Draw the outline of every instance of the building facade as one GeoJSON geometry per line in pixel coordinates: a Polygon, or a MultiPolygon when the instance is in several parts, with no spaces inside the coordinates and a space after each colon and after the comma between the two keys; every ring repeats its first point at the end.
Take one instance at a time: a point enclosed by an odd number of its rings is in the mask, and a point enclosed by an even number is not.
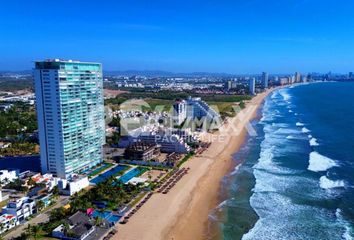
{"type": "Polygon", "coordinates": [[[220,118],[220,116],[218,112],[217,112],[206,103],[205,101],[201,100],[201,98],[197,97],[194,98],[190,97],[186,100],[187,104],[187,118],[193,119],[197,118],[199,119],[204,117],[212,119],[216,118],[220,118]]]}
{"type": "Polygon", "coordinates": [[[7,204],[6,206],[2,208],[2,214],[8,214],[16,217],[19,222],[23,221],[23,220],[37,212],[35,201],[28,197],[23,197],[21,198],[11,199],[7,204]]]}
{"type": "Polygon", "coordinates": [[[269,84],[268,85],[269,81],[268,73],[264,72],[262,74],[262,84],[264,88],[268,88],[269,84]]]}
{"type": "Polygon", "coordinates": [[[255,95],[256,91],[255,93],[255,84],[256,86],[255,78],[252,78],[248,81],[250,81],[249,84],[249,91],[251,95],[255,95]]]}
{"type": "Polygon", "coordinates": [[[52,173],[61,178],[68,179],[73,174],[92,167],[102,162],[102,155],[105,138],[104,110],[103,93],[102,66],[98,63],[92,63],[73,61],[51,60],[36,62],[34,71],[37,113],[39,132],[41,163],[41,168],[43,173],[52,173]]]}
{"type": "Polygon", "coordinates": [[[179,126],[184,122],[187,116],[187,106],[185,101],[183,100],[176,100],[174,104],[173,105],[173,115],[172,113],[173,120],[173,124],[179,126]]]}

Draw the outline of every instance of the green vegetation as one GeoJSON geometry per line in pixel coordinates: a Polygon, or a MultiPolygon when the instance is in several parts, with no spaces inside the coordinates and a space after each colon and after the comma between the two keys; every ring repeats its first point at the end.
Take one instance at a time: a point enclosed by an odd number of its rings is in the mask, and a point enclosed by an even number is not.
{"type": "Polygon", "coordinates": [[[89,190],[84,190],[78,193],[74,194],[71,198],[70,204],[70,208],[66,209],[63,207],[53,209],[50,213],[49,221],[40,225],[42,226],[43,236],[50,236],[52,230],[61,224],[65,224],[65,220],[70,216],[76,212],[80,210],[85,211],[89,208],[93,208],[97,209],[94,203],[103,203],[107,206],[100,210],[112,210],[121,207],[129,202],[141,192],[141,185],[124,184],[115,178],[111,177],[105,181],[96,185],[96,186],[89,190]]]}
{"type": "Polygon", "coordinates": [[[18,134],[33,133],[37,128],[37,124],[36,115],[33,107],[27,104],[19,102],[15,102],[9,111],[0,111],[0,136],[1,138],[13,136],[17,136],[18,134]]]}
{"type": "Polygon", "coordinates": [[[194,152],[190,152],[192,153],[188,153],[178,164],[177,167],[180,167],[181,166],[186,162],[193,156],[194,156],[195,153],[194,152]]]}
{"type": "Polygon", "coordinates": [[[244,108],[244,101],[251,99],[253,97],[246,95],[239,95],[207,94],[203,94],[195,93],[191,91],[179,92],[174,92],[166,90],[155,92],[148,91],[141,89],[131,92],[125,93],[118,96],[116,98],[108,99],[105,102],[106,105],[115,106],[119,105],[125,101],[132,99],[142,99],[149,104],[150,108],[142,107],[143,111],[168,111],[170,110],[175,99],[185,99],[190,96],[195,97],[200,97],[210,105],[214,105],[219,111],[222,117],[232,117],[236,115],[234,108],[239,102],[240,109],[244,108]]]}
{"type": "Polygon", "coordinates": [[[23,187],[23,183],[20,179],[16,179],[12,182],[11,182],[4,187],[6,189],[13,189],[21,192],[25,192],[28,191],[28,188],[24,186],[23,187]]]}
{"type": "Polygon", "coordinates": [[[20,102],[14,102],[12,106],[8,111],[0,111],[0,138],[9,138],[12,144],[8,147],[0,150],[0,156],[6,156],[25,155],[38,154],[39,150],[38,144],[30,140],[28,136],[36,130],[37,130],[37,122],[34,107],[24,103],[20,102]]]}
{"type": "Polygon", "coordinates": [[[15,91],[27,89],[33,89],[34,87],[33,81],[32,77],[28,76],[30,77],[19,78],[7,77],[0,77],[0,81],[1,91],[6,91],[10,92],[15,91]]]}
{"type": "Polygon", "coordinates": [[[92,171],[88,176],[88,177],[92,177],[101,173],[104,171],[105,171],[109,168],[113,166],[113,164],[111,163],[103,163],[106,165],[103,167],[98,166],[96,170],[92,171]]]}
{"type": "Polygon", "coordinates": [[[195,97],[201,97],[204,101],[209,102],[239,102],[245,100],[250,100],[252,96],[244,95],[225,95],[221,94],[217,95],[213,94],[203,94],[195,93],[191,91],[177,92],[163,90],[158,92],[142,91],[136,91],[122,94],[115,98],[105,100],[105,104],[120,104],[126,100],[135,98],[140,99],[146,99],[152,103],[158,105],[163,105],[167,103],[171,104],[174,100],[179,98],[184,100],[190,96],[195,97]],[[159,100],[170,100],[168,101],[156,101],[159,100]]]}
{"type": "Polygon", "coordinates": [[[0,149],[0,156],[8,156],[27,155],[37,154],[39,153],[38,148],[38,144],[24,141],[25,142],[16,142],[12,143],[9,147],[2,149],[0,149]]]}

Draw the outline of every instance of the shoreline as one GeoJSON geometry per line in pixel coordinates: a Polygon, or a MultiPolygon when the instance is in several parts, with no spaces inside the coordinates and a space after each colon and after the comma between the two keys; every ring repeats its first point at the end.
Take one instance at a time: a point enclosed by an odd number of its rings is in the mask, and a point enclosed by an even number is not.
{"type": "Polygon", "coordinates": [[[220,129],[217,133],[206,135],[218,140],[217,142],[212,142],[211,146],[204,152],[201,155],[195,156],[183,165],[185,167],[190,167],[190,173],[183,177],[177,185],[167,195],[159,194],[154,194],[151,198],[135,215],[126,225],[119,225],[118,229],[119,233],[116,239],[134,240],[139,239],[163,240],[168,239],[172,240],[187,239],[205,239],[208,225],[208,216],[211,210],[215,208],[219,202],[220,198],[219,193],[221,180],[235,165],[235,161],[230,161],[234,153],[240,149],[244,142],[247,133],[246,128],[249,122],[256,117],[257,111],[264,100],[275,88],[273,88],[256,96],[249,102],[245,108],[220,129]]]}

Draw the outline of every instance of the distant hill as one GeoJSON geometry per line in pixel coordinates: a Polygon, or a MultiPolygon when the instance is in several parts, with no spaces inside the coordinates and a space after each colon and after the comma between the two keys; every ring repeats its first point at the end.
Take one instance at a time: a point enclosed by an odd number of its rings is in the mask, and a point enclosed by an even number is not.
{"type": "Polygon", "coordinates": [[[32,75],[33,71],[31,70],[22,70],[20,71],[0,71],[0,76],[13,75],[17,74],[20,75],[32,75]]]}
{"type": "MultiPolygon", "coordinates": [[[[209,76],[218,77],[228,77],[235,76],[237,75],[225,73],[214,73],[202,72],[180,73],[176,73],[167,71],[153,70],[127,70],[125,71],[104,71],[104,75],[109,76],[133,76],[135,75],[151,77],[211,77],[209,76]]],[[[15,75],[15,74],[22,75],[32,75],[32,70],[24,70],[20,71],[0,71],[0,76],[15,75]]]]}

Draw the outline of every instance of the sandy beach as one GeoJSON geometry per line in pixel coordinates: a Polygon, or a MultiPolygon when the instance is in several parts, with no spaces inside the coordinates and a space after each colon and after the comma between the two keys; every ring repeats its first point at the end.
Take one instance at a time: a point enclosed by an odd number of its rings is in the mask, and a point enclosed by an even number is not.
{"type": "Polygon", "coordinates": [[[195,156],[182,166],[186,167],[190,167],[190,172],[179,181],[173,189],[167,194],[163,194],[155,193],[151,198],[130,220],[126,225],[118,225],[118,233],[114,239],[135,240],[162,240],[171,239],[175,240],[204,239],[208,221],[208,215],[211,209],[217,207],[220,181],[233,165],[232,156],[242,145],[247,133],[249,121],[253,119],[256,115],[258,108],[265,98],[272,90],[257,95],[248,103],[246,107],[226,124],[217,132],[213,134],[206,135],[209,139],[213,141],[210,147],[200,155],[195,156]]]}

